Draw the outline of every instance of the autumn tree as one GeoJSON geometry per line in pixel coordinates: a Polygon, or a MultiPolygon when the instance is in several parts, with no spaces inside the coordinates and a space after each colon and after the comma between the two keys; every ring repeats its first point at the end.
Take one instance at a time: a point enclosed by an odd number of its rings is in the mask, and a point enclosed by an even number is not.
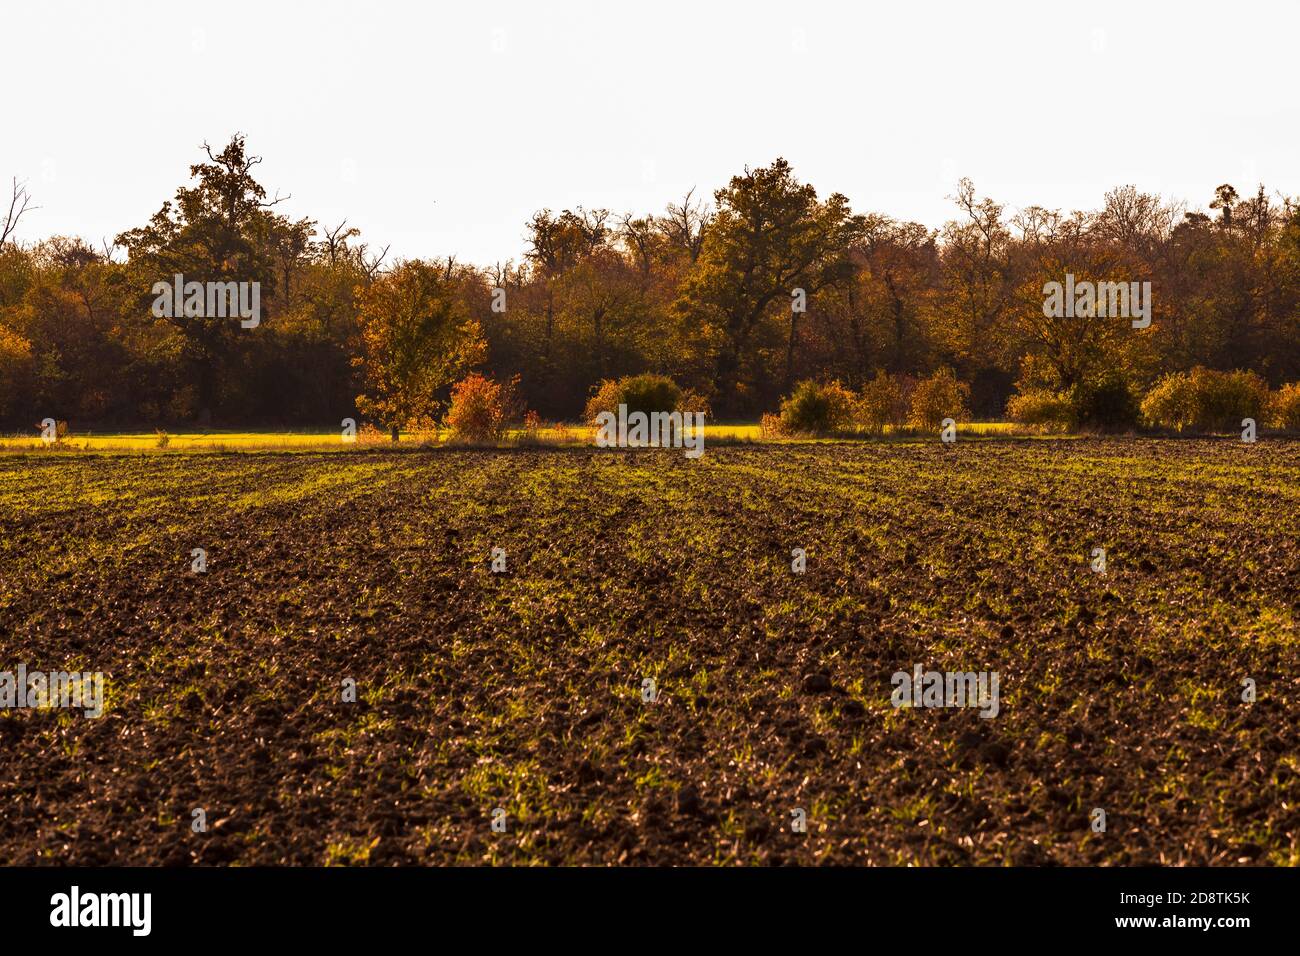
{"type": "Polygon", "coordinates": [[[1011,320],[1010,309],[1016,298],[1018,285],[1012,233],[1004,219],[1004,206],[988,198],[978,199],[972,181],[962,178],[953,199],[964,217],[946,224],[942,232],[942,276],[941,309],[945,321],[933,333],[945,360],[949,360],[968,376],[998,370],[1010,376],[1015,360],[1008,336],[1011,320]]]}
{"type": "Polygon", "coordinates": [[[354,360],[364,377],[364,391],[356,400],[361,413],[387,427],[396,443],[401,427],[413,421],[435,415],[449,387],[486,354],[479,324],[468,314],[448,268],[417,260],[401,263],[359,291],[358,320],[362,353],[354,360]]]}
{"type": "MultiPolygon", "coordinates": [[[[273,312],[277,279],[282,281],[305,252],[315,224],[307,220],[292,221],[272,211],[285,197],[270,198],[252,174],[262,158],[247,153],[244,136],[237,133],[220,153],[204,144],[207,161],[189,167],[195,184],[178,188],[174,200],[166,201],[146,226],[126,231],[115,238],[126,249],[142,307],[152,300],[152,285],[181,273],[187,282],[259,282],[264,313],[273,312]]],[[[240,324],[214,315],[188,315],[176,308],[167,319],[184,338],[186,356],[196,380],[200,419],[209,420],[217,401],[221,373],[234,348],[234,335],[240,324]]]]}
{"type": "Polygon", "coordinates": [[[592,256],[610,240],[614,234],[608,210],[587,211],[579,207],[577,211],[565,210],[556,216],[547,208],[535,214],[528,224],[528,250],[526,255],[545,291],[545,322],[542,346],[542,378],[547,381],[553,373],[557,303],[557,286],[577,264],[592,256]]]}
{"type": "Polygon", "coordinates": [[[825,370],[823,374],[857,387],[864,386],[878,369],[895,373],[924,370],[934,352],[932,333],[933,288],[938,265],[938,254],[933,233],[921,224],[895,221],[881,214],[866,214],[864,235],[851,248],[852,275],[826,289],[809,309],[802,376],[825,370]]]}
{"type": "Polygon", "coordinates": [[[27,388],[32,366],[31,343],[18,333],[0,324],[0,420],[8,415],[13,407],[20,393],[27,388]]]}
{"type": "Polygon", "coordinates": [[[8,312],[7,322],[30,343],[32,361],[41,373],[28,396],[33,409],[45,408],[71,419],[97,421],[120,417],[134,384],[126,374],[132,358],[123,337],[115,334],[131,304],[120,266],[79,240],[56,237],[36,245],[31,254],[38,271],[19,304],[8,312]]]}
{"type": "Polygon", "coordinates": [[[716,216],[706,229],[698,259],[675,306],[692,323],[709,330],[715,341],[714,383],[717,404],[726,414],[754,410],[758,402],[757,387],[771,378],[763,366],[762,346],[779,342],[781,325],[786,329],[784,376],[788,385],[797,341],[799,313],[790,307],[798,289],[806,299],[850,274],[849,248],[863,230],[863,219],[850,213],[847,198],[837,193],[820,202],[812,185],[798,183],[785,159],[778,159],[770,166],[747,171],[716,192],[716,216]]]}
{"type": "Polygon", "coordinates": [[[714,218],[714,213],[704,200],[693,200],[694,188],[686,194],[681,203],[670,203],[664,214],[654,219],[654,224],[669,246],[684,254],[692,264],[697,261],[702,250],[704,237],[714,218]]]}

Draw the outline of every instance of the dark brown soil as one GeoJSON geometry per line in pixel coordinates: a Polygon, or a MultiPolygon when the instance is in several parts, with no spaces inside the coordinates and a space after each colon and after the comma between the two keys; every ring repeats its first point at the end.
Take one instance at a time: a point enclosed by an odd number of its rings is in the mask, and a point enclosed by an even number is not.
{"type": "Polygon", "coordinates": [[[716,447],[694,462],[677,452],[542,451],[0,458],[0,670],[102,670],[107,712],[0,710],[0,860],[9,864],[636,863],[1049,864],[1300,864],[1300,632],[1300,444],[1122,440],[716,447]],[[925,669],[998,672],[1001,712],[987,721],[973,709],[892,707],[892,673],[925,669]],[[191,573],[191,548],[207,549],[208,572],[191,573]],[[1106,574],[1089,568],[1092,547],[1107,549],[1106,574]],[[791,549],[806,549],[807,572],[791,572],[791,549]],[[505,549],[506,572],[492,573],[492,548],[505,549]],[[356,680],[357,702],[341,700],[344,679],[356,680]],[[807,833],[792,832],[793,810],[806,812],[807,833]],[[1106,811],[1105,833],[1090,828],[1094,808],[1106,811]],[[207,832],[193,832],[194,809],[205,811],[207,832]],[[1242,701],[1245,678],[1255,681],[1257,701],[1242,701]],[[491,829],[495,809],[504,809],[505,833],[491,829]]]}

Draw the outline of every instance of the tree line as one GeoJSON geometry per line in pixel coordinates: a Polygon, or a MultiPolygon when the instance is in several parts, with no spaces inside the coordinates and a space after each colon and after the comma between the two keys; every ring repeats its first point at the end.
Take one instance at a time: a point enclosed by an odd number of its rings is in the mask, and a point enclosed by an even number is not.
{"type": "Polygon", "coordinates": [[[655,213],[617,213],[604,209],[539,210],[524,226],[524,252],[516,259],[485,265],[445,259],[396,261],[346,222],[331,226],[286,216],[254,175],[260,161],[237,134],[220,152],[205,145],[189,179],[147,222],[97,246],[66,236],[21,245],[13,234],[32,197],[15,181],[8,210],[0,203],[0,424],[13,431],[51,415],[81,428],[198,425],[233,427],[332,426],[356,414],[386,429],[442,413],[454,384],[472,371],[510,386],[520,406],[551,420],[575,420],[603,382],[651,371],[706,400],[715,420],[756,420],[809,379],[861,391],[880,376],[921,379],[949,370],[964,387],[975,418],[1000,419],[1018,394],[1130,395],[1135,403],[1165,375],[1197,369],[1254,371],[1272,386],[1300,379],[1300,203],[1291,198],[1219,186],[1204,212],[1127,185],[1108,191],[1099,210],[1066,212],[1037,206],[1011,211],[963,179],[954,190],[954,218],[938,229],[854,210],[839,192],[822,197],[781,159],[738,174],[708,198],[691,193],[655,213]],[[1113,317],[1047,315],[1044,289],[1069,275],[1080,282],[1150,282],[1151,322],[1143,328],[1113,317]],[[190,282],[259,282],[262,318],[252,330],[225,316],[155,313],[153,287],[178,275],[190,282]]]}

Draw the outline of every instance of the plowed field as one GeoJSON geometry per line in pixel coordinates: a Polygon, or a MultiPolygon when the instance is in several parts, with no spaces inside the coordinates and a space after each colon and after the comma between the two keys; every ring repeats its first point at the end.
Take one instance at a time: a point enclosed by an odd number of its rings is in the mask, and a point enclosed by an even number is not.
{"type": "Polygon", "coordinates": [[[106,687],[103,717],[66,709],[0,711],[0,861],[5,863],[242,864],[400,863],[1295,864],[1300,861],[1300,445],[1291,442],[1103,440],[715,447],[693,462],[677,451],[513,450],[92,457],[50,453],[0,458],[0,669],[102,671],[106,687]],[[891,675],[915,669],[997,673],[999,712],[986,720],[975,707],[893,707],[891,675]],[[191,570],[194,548],[206,550],[206,572],[191,570]],[[1090,566],[1095,547],[1106,549],[1105,573],[1090,566]],[[806,571],[791,570],[794,548],[805,549],[806,571]]]}

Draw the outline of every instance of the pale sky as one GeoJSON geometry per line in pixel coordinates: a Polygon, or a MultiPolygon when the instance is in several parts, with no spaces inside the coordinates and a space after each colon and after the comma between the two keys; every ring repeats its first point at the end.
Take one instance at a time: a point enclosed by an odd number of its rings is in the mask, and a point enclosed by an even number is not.
{"type": "Polygon", "coordinates": [[[265,160],[257,172],[267,191],[293,194],[280,210],[333,225],[344,218],[401,257],[444,256],[485,264],[521,256],[526,218],[543,206],[657,212],[692,187],[707,195],[744,168],[785,156],[820,195],[842,191],[858,212],[879,212],[936,226],[955,215],[949,197],[961,175],[1010,207],[1096,208],[1108,188],[1127,183],[1204,206],[1220,182],[1300,194],[1300,3],[1224,3],[842,2],[435,2],[20,2],[3,0],[0,28],[0,180],[26,179],[37,206],[20,228],[20,241],[64,233],[98,241],[146,221],[185,179],[204,139],[219,147],[238,129],[265,160]]]}

